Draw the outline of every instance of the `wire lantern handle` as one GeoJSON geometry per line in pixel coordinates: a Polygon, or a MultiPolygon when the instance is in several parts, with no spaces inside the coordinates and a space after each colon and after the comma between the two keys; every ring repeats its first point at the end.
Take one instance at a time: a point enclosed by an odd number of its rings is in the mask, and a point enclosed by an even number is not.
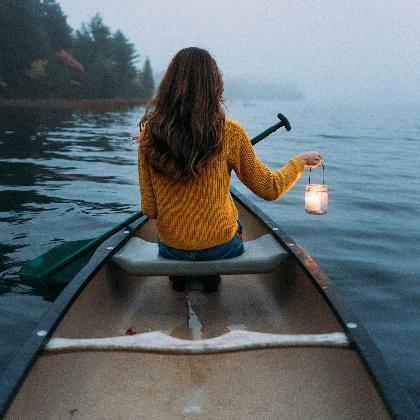
{"type": "MultiPolygon", "coordinates": [[[[322,167],[322,184],[325,185],[325,168],[323,163],[321,163],[322,167]]],[[[311,184],[311,176],[312,168],[310,168],[309,171],[309,184],[311,184]]]]}

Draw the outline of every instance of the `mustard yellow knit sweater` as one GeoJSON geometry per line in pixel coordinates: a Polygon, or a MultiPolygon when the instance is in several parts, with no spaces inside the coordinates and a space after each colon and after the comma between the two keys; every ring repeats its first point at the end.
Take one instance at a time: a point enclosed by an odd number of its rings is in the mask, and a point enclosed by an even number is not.
{"type": "MultiPolygon", "coordinates": [[[[142,211],[150,218],[157,219],[157,227],[160,240],[171,247],[188,250],[195,250],[208,248],[227,242],[234,236],[237,229],[238,213],[229,191],[230,176],[232,168],[241,181],[257,195],[266,200],[275,200],[290,189],[303,172],[304,166],[301,158],[295,157],[278,170],[272,171],[263,164],[256,155],[248,137],[243,128],[235,121],[227,119],[225,125],[222,150],[207,166],[199,177],[183,183],[174,181],[153,170],[146,160],[141,147],[139,147],[138,164],[142,211]]],[[[146,129],[141,132],[139,140],[140,146],[145,134],[146,129]]]]}

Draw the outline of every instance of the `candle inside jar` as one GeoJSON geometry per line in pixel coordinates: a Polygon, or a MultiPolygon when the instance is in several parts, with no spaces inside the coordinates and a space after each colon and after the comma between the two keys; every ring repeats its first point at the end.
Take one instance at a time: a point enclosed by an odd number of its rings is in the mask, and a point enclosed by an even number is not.
{"type": "Polygon", "coordinates": [[[318,211],[320,207],[321,201],[320,195],[316,192],[310,192],[306,194],[305,204],[307,209],[310,210],[314,211],[318,211]]]}
{"type": "Polygon", "coordinates": [[[305,198],[305,212],[312,214],[325,214],[327,209],[328,203],[328,197],[327,186],[323,184],[310,184],[306,185],[305,198]]]}

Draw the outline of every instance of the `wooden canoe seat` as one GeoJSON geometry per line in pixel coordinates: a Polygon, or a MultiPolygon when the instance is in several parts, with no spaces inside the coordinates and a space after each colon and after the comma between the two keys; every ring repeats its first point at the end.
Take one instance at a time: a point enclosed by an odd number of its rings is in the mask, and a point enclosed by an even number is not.
{"type": "Polygon", "coordinates": [[[206,261],[183,261],[167,259],[158,254],[158,248],[156,243],[147,242],[137,237],[132,238],[113,256],[113,262],[130,274],[142,276],[179,275],[198,275],[264,273],[272,270],[278,266],[288,255],[286,252],[271,234],[266,234],[255,240],[244,242],[244,253],[236,258],[206,261]]]}

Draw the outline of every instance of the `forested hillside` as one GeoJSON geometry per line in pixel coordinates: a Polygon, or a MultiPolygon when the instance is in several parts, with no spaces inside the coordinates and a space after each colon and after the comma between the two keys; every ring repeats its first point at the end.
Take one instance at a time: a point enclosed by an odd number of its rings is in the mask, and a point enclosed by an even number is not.
{"type": "Polygon", "coordinates": [[[137,67],[140,58],[134,47],[119,29],[114,33],[104,23],[99,15],[94,16],[89,23],[85,24],[78,30],[73,30],[68,24],[59,4],[54,0],[0,0],[0,98],[9,99],[32,98],[36,99],[121,98],[133,98],[148,99],[153,95],[154,83],[150,61],[146,58],[141,69],[137,67]]]}

